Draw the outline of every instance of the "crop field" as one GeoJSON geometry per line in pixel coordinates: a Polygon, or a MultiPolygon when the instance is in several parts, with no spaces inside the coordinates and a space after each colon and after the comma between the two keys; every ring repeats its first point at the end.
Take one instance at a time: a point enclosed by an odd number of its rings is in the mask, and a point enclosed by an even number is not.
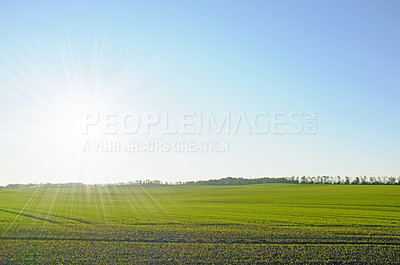
{"type": "Polygon", "coordinates": [[[108,187],[92,186],[77,188],[55,187],[0,190],[0,264],[152,264],[156,263],[171,264],[181,263],[216,264],[302,264],[400,264],[400,186],[390,185],[317,185],[295,184],[264,184],[240,186],[172,186],[150,187],[108,187]]]}

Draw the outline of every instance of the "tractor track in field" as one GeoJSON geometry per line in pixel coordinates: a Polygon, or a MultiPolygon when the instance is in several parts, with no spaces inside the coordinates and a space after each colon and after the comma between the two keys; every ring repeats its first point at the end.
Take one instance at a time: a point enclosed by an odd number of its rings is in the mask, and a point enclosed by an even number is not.
{"type": "Polygon", "coordinates": [[[36,216],[19,212],[9,211],[11,210],[0,209],[0,211],[21,216],[38,220],[51,223],[57,224],[60,222],[52,220],[36,216]]]}
{"type": "MultiPolygon", "coordinates": [[[[88,225],[92,224],[91,222],[76,218],[69,217],[58,215],[48,213],[44,213],[39,211],[28,210],[24,209],[23,212],[28,212],[35,213],[46,216],[51,217],[49,216],[53,217],[60,218],[77,222],[84,224],[88,224],[88,225]]],[[[38,219],[36,216],[34,216],[27,214],[18,214],[27,217],[38,219]]],[[[2,211],[10,213],[17,213],[12,211],[4,209],[0,209],[0,211],[2,211]]],[[[54,221],[52,222],[58,223],[60,223],[56,221],[54,221]]],[[[46,218],[41,218],[44,219],[46,218]]],[[[48,220],[50,219],[45,219],[48,220]]],[[[18,210],[17,208],[16,210],[18,210]]]]}
{"type": "Polygon", "coordinates": [[[138,240],[128,239],[117,239],[95,238],[68,238],[46,237],[15,237],[1,236],[0,240],[12,240],[35,241],[70,241],[93,242],[116,242],[139,243],[167,243],[190,244],[232,244],[255,245],[385,245],[400,246],[400,242],[371,242],[339,241],[335,241],[313,242],[295,241],[285,242],[263,241],[255,241],[251,242],[245,241],[232,241],[228,242],[218,241],[193,241],[173,240],[147,239],[149,240],[143,239],[138,240]]]}

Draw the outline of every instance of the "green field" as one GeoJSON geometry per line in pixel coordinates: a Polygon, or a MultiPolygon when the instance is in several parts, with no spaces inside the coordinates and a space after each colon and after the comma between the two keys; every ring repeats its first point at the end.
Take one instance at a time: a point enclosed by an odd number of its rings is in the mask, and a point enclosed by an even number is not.
{"type": "Polygon", "coordinates": [[[85,188],[46,187],[0,191],[0,264],[67,264],[186,263],[237,264],[250,263],[293,264],[297,263],[318,264],[400,264],[400,186],[390,185],[316,185],[294,184],[263,184],[242,186],[191,186],[119,188],[94,186],[85,188]]]}

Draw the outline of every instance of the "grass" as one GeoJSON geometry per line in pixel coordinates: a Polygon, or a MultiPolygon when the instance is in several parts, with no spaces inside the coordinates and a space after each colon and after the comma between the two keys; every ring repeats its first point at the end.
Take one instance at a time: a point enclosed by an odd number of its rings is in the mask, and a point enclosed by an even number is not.
{"type": "Polygon", "coordinates": [[[164,263],[266,263],[277,264],[314,263],[338,264],[400,263],[400,186],[368,185],[329,185],[264,184],[243,186],[197,186],[137,188],[92,187],[84,188],[51,188],[47,187],[27,189],[5,190],[0,191],[0,264],[73,263],[85,264],[164,263]]]}

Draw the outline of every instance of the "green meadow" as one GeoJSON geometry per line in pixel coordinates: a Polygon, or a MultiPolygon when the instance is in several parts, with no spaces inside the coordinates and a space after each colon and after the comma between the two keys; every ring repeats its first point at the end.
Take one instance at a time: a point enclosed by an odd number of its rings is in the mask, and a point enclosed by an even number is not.
{"type": "Polygon", "coordinates": [[[396,264],[400,263],[400,185],[327,185],[287,184],[263,184],[236,186],[171,186],[149,187],[113,187],[91,186],[79,188],[57,187],[46,187],[0,190],[0,264],[132,264],[155,263],[174,264],[178,263],[219,264],[267,263],[274,264],[396,264]]]}

